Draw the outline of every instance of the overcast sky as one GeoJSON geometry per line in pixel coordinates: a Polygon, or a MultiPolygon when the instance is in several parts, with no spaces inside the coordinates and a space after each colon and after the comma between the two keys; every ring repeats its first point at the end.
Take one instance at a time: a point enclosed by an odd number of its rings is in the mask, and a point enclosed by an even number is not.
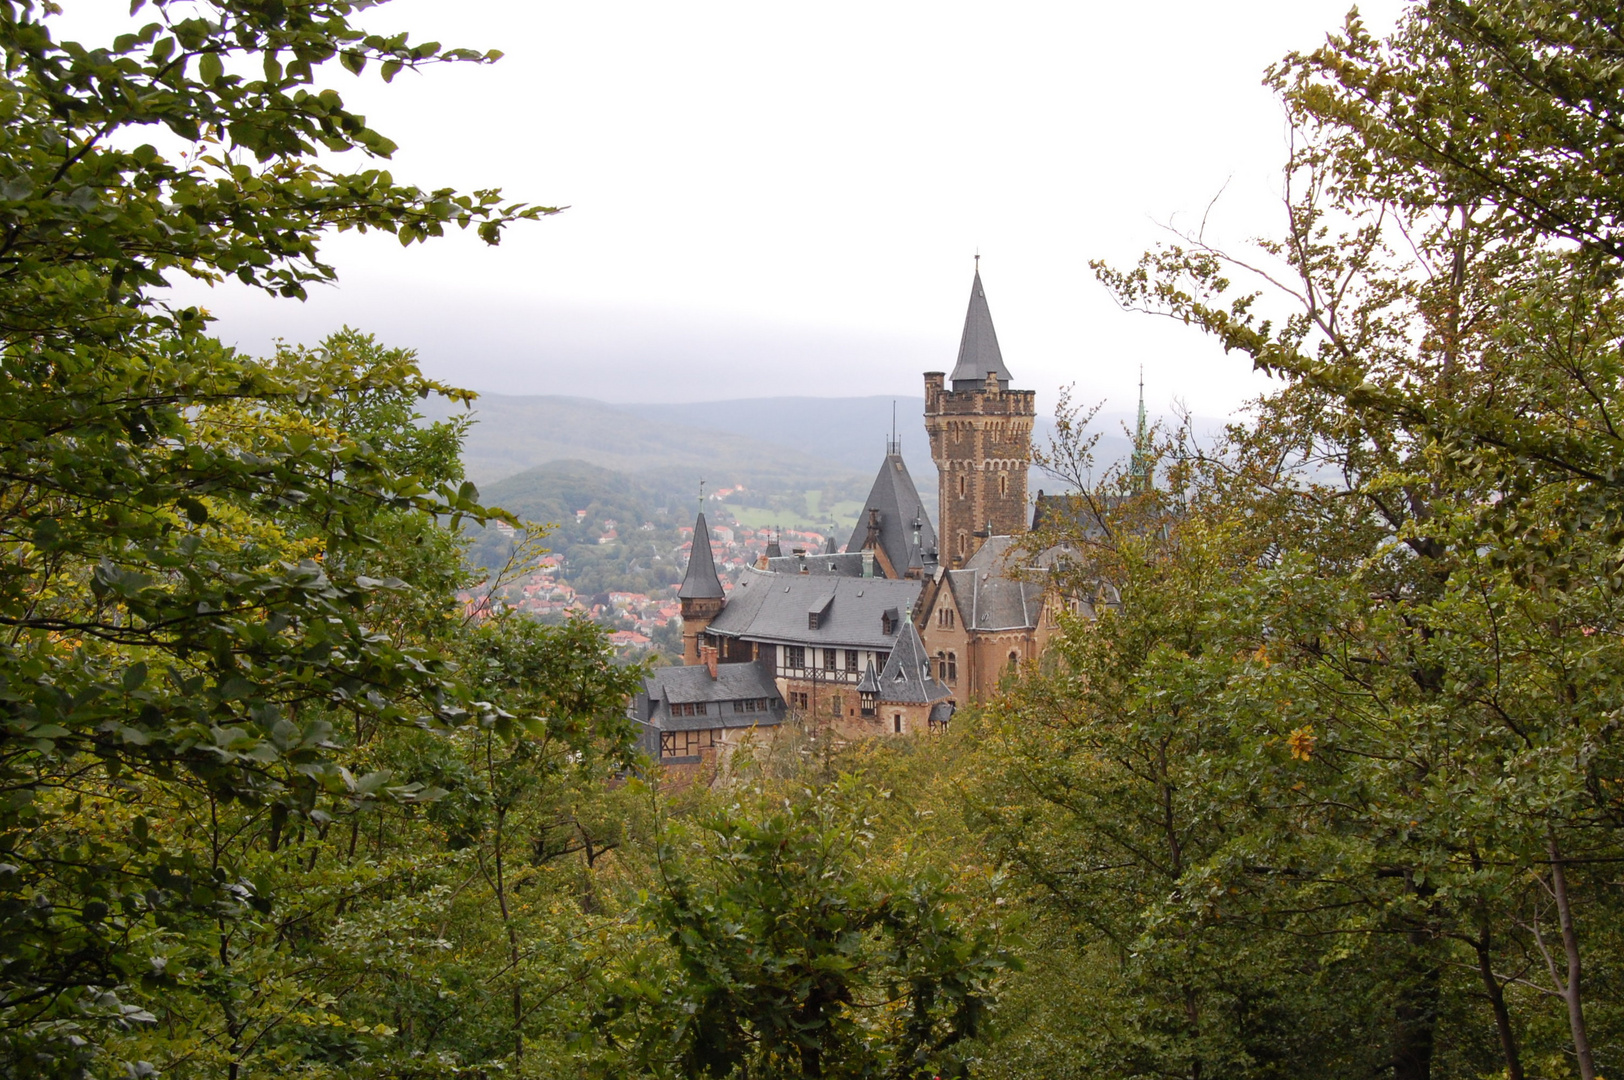
{"type": "MultiPolygon", "coordinates": [[[[419,350],[427,370],[478,390],[512,393],[565,393],[623,402],[814,394],[921,393],[921,371],[952,366],[977,249],[997,332],[1017,386],[1036,389],[1046,411],[1061,384],[1129,408],[1141,363],[1153,410],[1180,396],[1199,413],[1225,413],[1263,386],[1245,364],[1177,325],[1118,310],[1086,265],[1094,257],[1128,265],[1172,223],[1193,224],[1222,189],[1208,232],[1232,242],[1279,229],[1283,111],[1260,82],[1264,68],[1289,50],[1313,48],[1346,14],[1346,0],[1165,0],[1145,3],[737,2],[647,0],[562,4],[532,0],[401,0],[361,15],[362,25],[506,52],[495,67],[437,68],[382,87],[373,73],[335,85],[402,147],[390,168],[422,185],[502,186],[511,197],[570,208],[563,215],[513,229],[498,250],[463,237],[406,250],[381,236],[336,239],[329,247],[343,283],[300,306],[218,288],[204,297],[224,337],[259,351],[275,336],[308,341],[346,322],[419,350]]],[[[1390,27],[1401,0],[1381,0],[1362,9],[1374,29],[1390,27]]]]}

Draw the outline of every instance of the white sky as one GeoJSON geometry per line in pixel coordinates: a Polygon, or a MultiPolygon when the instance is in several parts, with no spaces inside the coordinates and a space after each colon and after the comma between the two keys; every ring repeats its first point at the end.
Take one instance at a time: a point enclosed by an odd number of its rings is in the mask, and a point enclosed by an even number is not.
{"type": "MultiPolygon", "coordinates": [[[[1019,387],[1036,389],[1046,412],[1061,384],[1129,408],[1141,362],[1153,410],[1179,396],[1199,413],[1223,414],[1263,387],[1246,364],[1178,325],[1118,310],[1086,266],[1092,257],[1129,265],[1169,221],[1194,223],[1226,182],[1208,231],[1232,242],[1279,229],[1279,168],[1286,150],[1282,110],[1260,83],[1263,68],[1291,49],[1310,49],[1343,20],[1347,0],[1165,0],[1135,4],[1035,2],[593,2],[402,0],[359,16],[363,25],[507,53],[495,67],[438,68],[383,88],[373,72],[335,85],[403,148],[389,168],[423,186],[503,187],[512,198],[571,207],[563,216],[515,228],[494,251],[466,236],[405,250],[386,237],[346,237],[329,244],[343,283],[302,305],[259,300],[235,288],[202,296],[226,338],[259,351],[275,336],[308,341],[346,321],[419,351],[429,372],[493,393],[568,393],[614,401],[696,400],[779,395],[921,394],[921,371],[952,368],[976,249],[1005,358],[1019,387]]],[[[1380,0],[1363,8],[1374,30],[1388,29],[1402,0],[1380,0]]]]}

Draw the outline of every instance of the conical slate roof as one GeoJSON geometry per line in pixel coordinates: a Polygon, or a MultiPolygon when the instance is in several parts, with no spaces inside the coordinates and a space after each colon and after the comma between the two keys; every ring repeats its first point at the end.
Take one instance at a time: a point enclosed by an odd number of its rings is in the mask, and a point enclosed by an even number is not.
{"type": "Polygon", "coordinates": [[[698,515],[694,529],[691,554],[678,595],[679,599],[711,599],[724,597],[725,593],[716,570],[705,517],[702,510],[698,515]]]}
{"type": "Polygon", "coordinates": [[[858,693],[870,693],[877,694],[879,690],[878,676],[876,672],[872,657],[869,658],[866,669],[858,685],[858,693]]]}
{"type": "Polygon", "coordinates": [[[1002,358],[978,269],[974,279],[956,365],[950,377],[955,391],[983,389],[988,372],[996,372],[1001,386],[1008,387],[1011,377],[1002,358]]]}
{"type": "Polygon", "coordinates": [[[902,630],[879,678],[879,697],[882,702],[923,704],[948,699],[952,694],[951,689],[933,677],[925,647],[911,620],[904,620],[902,630]]]}
{"type": "Polygon", "coordinates": [[[879,535],[878,544],[897,575],[904,575],[911,568],[923,568],[927,552],[933,557],[937,550],[937,538],[914,483],[899,453],[886,454],[846,548],[847,552],[862,551],[867,543],[871,510],[878,510],[879,535]]]}

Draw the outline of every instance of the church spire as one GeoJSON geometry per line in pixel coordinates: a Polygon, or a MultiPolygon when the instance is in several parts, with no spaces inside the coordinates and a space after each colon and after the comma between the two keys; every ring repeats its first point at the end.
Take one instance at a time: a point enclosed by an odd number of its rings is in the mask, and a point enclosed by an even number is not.
{"type": "Polygon", "coordinates": [[[957,361],[950,377],[954,391],[983,389],[989,373],[996,373],[1001,389],[1007,389],[1011,378],[1002,357],[979,273],[979,255],[976,268],[957,361]]]}
{"type": "Polygon", "coordinates": [[[1143,370],[1141,365],[1139,388],[1137,423],[1129,472],[1129,484],[1132,494],[1143,494],[1151,490],[1153,483],[1149,453],[1146,410],[1145,408],[1143,370]]]}
{"type": "Polygon", "coordinates": [[[698,514],[694,529],[690,558],[678,594],[680,600],[724,598],[725,593],[716,570],[705,517],[702,510],[698,514]]]}

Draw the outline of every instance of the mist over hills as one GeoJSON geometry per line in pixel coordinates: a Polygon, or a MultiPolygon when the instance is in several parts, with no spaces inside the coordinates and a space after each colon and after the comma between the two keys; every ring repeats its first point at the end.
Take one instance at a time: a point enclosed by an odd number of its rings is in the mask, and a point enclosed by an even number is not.
{"type": "MultiPolygon", "coordinates": [[[[695,403],[614,404],[568,396],[483,394],[475,401],[464,456],[468,476],[489,493],[516,503],[550,499],[553,485],[542,480],[550,464],[570,477],[571,486],[600,481],[611,490],[635,491],[652,507],[692,506],[702,479],[709,492],[744,485],[747,504],[795,515],[806,521],[846,520],[851,500],[862,500],[895,424],[905,458],[928,510],[935,514],[936,476],[923,423],[924,397],[867,396],[844,398],[788,396],[695,403]],[[625,487],[611,473],[635,481],[625,487]]],[[[1095,453],[1101,469],[1128,458],[1132,444],[1125,431],[1134,415],[1118,411],[1098,414],[1092,429],[1102,434],[1095,453]]],[[[1046,448],[1053,431],[1053,419],[1040,416],[1034,432],[1034,448],[1046,448]]],[[[462,411],[438,399],[423,408],[432,419],[462,411]]],[[[1059,482],[1034,469],[1030,489],[1058,490],[1059,482]]],[[[1213,430],[1222,422],[1197,419],[1198,430],[1213,430]]]]}

